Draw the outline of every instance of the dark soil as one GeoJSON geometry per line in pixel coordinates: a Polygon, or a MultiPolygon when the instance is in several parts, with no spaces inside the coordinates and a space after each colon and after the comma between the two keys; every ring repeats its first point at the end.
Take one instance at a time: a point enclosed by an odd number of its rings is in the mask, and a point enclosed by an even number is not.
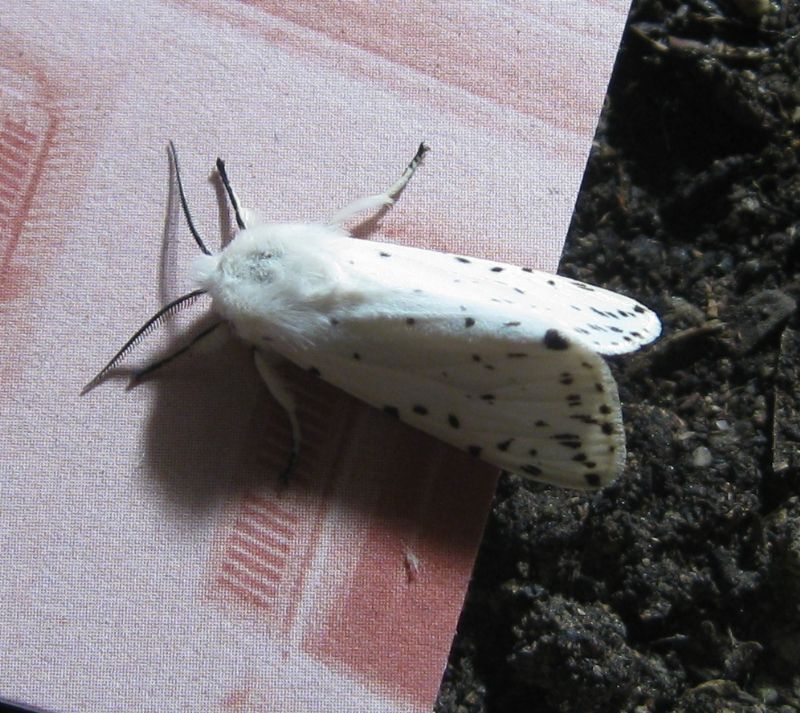
{"type": "Polygon", "coordinates": [[[789,0],[760,16],[747,17],[745,0],[634,1],[568,239],[561,272],[638,298],[661,314],[665,335],[652,347],[613,362],[624,406],[629,452],[626,474],[602,493],[587,496],[502,476],[437,705],[438,713],[780,711],[800,711],[800,318],[798,313],[800,248],[800,3],[789,0]]]}

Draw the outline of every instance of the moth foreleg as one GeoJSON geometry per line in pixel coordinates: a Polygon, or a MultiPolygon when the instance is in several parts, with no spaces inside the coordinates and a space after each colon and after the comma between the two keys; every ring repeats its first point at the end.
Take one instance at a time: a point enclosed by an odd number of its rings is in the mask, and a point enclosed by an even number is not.
{"type": "Polygon", "coordinates": [[[254,361],[259,374],[271,395],[275,400],[285,411],[289,419],[292,433],[292,445],[288,462],[280,476],[280,481],[287,483],[296,462],[299,450],[301,435],[294,396],[283,377],[278,372],[270,361],[269,357],[256,349],[254,353],[254,361]]]}
{"type": "Polygon", "coordinates": [[[393,205],[417,169],[424,155],[429,149],[424,142],[419,145],[417,152],[400,177],[384,191],[381,193],[361,198],[347,205],[332,216],[325,224],[334,226],[339,225],[359,213],[374,210],[393,205]]]}

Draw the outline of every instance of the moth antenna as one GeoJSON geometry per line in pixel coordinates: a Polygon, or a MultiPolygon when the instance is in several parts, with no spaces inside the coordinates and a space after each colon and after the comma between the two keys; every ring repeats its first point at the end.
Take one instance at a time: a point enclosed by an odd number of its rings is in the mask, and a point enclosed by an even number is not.
{"type": "Polygon", "coordinates": [[[85,394],[97,385],[109,371],[116,367],[139,342],[144,337],[160,324],[165,317],[176,312],[181,308],[188,305],[207,291],[203,290],[196,290],[174,300],[160,310],[145,323],[136,332],[115,355],[81,391],[81,395],[85,394]]]}
{"type": "Polygon", "coordinates": [[[234,211],[236,222],[239,229],[241,230],[246,227],[241,215],[240,208],[240,204],[230,184],[225,167],[224,161],[220,158],[217,158],[216,163],[216,168],[227,194],[234,211]]]}
{"type": "Polygon", "coordinates": [[[196,344],[211,333],[224,322],[219,321],[214,323],[196,335],[186,344],[174,352],[134,373],[131,380],[131,385],[133,385],[141,379],[185,353],[191,349],[196,344]]]}
{"type": "Polygon", "coordinates": [[[169,140],[169,152],[174,165],[177,184],[183,213],[187,222],[190,231],[197,244],[202,252],[207,255],[211,255],[211,253],[200,236],[194,224],[189,211],[181,177],[179,164],[176,149],[173,141],[169,140]]]}

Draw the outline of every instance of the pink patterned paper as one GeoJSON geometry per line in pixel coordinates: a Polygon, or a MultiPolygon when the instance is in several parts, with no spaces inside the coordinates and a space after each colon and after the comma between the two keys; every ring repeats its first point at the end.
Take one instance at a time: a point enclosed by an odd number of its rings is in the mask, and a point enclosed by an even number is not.
{"type": "MultiPolygon", "coordinates": [[[[589,0],[535,3],[385,2],[146,0],[140,3],[0,0],[0,379],[0,468],[0,697],[52,711],[184,710],[413,712],[432,709],[497,476],[495,471],[286,366],[299,400],[303,439],[300,462],[288,489],[276,484],[289,448],[289,423],[261,385],[246,348],[229,339],[212,340],[131,391],[114,377],[82,398],[80,388],[147,316],[189,287],[187,268],[196,250],[177,208],[165,143],[176,140],[195,222],[213,246],[226,234],[231,220],[209,172],[217,155],[224,157],[240,199],[271,220],[318,220],[359,196],[379,191],[396,178],[423,138],[433,149],[398,204],[379,221],[354,226],[356,235],[555,269],[627,9],[623,2],[589,0]]],[[[187,324],[203,319],[203,305],[161,331],[137,357],[140,365],[180,337],[187,324]]]]}

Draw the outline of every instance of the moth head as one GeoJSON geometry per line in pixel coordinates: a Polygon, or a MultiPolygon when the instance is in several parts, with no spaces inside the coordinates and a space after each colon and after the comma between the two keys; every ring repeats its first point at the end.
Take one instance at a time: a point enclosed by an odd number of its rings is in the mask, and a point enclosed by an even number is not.
{"type": "Polygon", "coordinates": [[[231,243],[217,256],[199,256],[194,262],[194,276],[198,285],[213,292],[216,283],[222,282],[229,286],[233,283],[240,281],[245,284],[268,284],[274,282],[282,272],[281,266],[284,248],[279,241],[273,238],[269,225],[263,225],[256,228],[246,229],[238,233],[231,243]]]}

